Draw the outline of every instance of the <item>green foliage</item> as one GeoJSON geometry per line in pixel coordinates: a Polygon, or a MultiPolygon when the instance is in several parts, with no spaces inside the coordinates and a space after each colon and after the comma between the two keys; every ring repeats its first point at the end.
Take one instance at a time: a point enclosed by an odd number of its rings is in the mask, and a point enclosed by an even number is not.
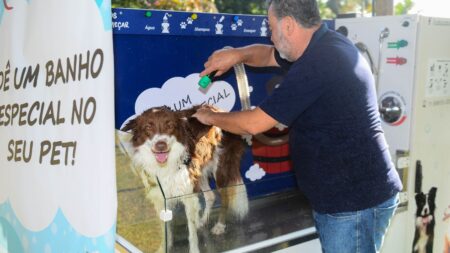
{"type": "Polygon", "coordinates": [[[112,7],[132,8],[155,9],[175,10],[182,11],[209,12],[217,12],[217,9],[214,3],[214,0],[112,0],[112,7]]]}
{"type": "Polygon", "coordinates": [[[363,14],[367,14],[372,12],[372,0],[318,0],[322,18],[333,18],[337,17],[337,15],[341,14],[354,13],[363,14]]]}
{"type": "Polygon", "coordinates": [[[325,0],[318,0],[318,5],[321,17],[324,19],[332,19],[336,17],[336,15],[332,10],[329,6],[328,8],[327,1],[325,0]]]}
{"type": "Polygon", "coordinates": [[[397,3],[394,7],[395,16],[396,15],[401,15],[406,14],[411,10],[414,5],[413,1],[411,0],[404,0],[403,2],[397,3]]]}
{"type": "MultiPolygon", "coordinates": [[[[238,14],[253,14],[266,15],[267,11],[266,0],[112,0],[112,7],[134,8],[155,9],[161,9],[187,11],[208,12],[235,13],[238,14]]],[[[329,19],[336,18],[338,14],[351,13],[367,14],[372,12],[372,0],[317,0],[322,18],[329,19]]],[[[413,0],[403,0],[403,3],[398,3],[395,7],[395,14],[405,14],[413,7],[413,0]]]]}
{"type": "Polygon", "coordinates": [[[264,0],[215,0],[215,3],[219,12],[223,13],[246,14],[256,14],[265,15],[267,14],[267,10],[266,1],[264,0]]]}
{"type": "Polygon", "coordinates": [[[122,8],[131,8],[154,9],[160,9],[173,10],[186,11],[209,12],[215,12],[239,14],[254,14],[267,15],[267,10],[265,0],[112,0],[112,7],[115,8],[121,7],[122,8]]]}
{"type": "Polygon", "coordinates": [[[112,7],[115,8],[148,8],[144,5],[143,1],[135,0],[111,0],[112,7]]]}

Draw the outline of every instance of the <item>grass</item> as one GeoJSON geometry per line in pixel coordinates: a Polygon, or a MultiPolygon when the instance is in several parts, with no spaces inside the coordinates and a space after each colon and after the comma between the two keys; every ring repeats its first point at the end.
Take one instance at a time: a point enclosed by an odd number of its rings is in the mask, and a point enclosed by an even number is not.
{"type": "Polygon", "coordinates": [[[117,229],[117,233],[137,248],[144,252],[155,252],[159,247],[163,239],[160,227],[162,222],[156,213],[150,200],[146,199],[143,184],[138,176],[133,173],[131,166],[129,157],[121,152],[116,141],[116,171],[118,198],[117,229]]]}

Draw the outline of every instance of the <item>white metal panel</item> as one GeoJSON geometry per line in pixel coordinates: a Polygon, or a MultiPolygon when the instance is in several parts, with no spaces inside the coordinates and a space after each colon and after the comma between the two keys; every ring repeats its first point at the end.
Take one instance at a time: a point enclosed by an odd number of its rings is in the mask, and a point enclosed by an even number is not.
{"type": "Polygon", "coordinates": [[[399,213],[393,218],[390,230],[387,235],[382,252],[411,252],[415,229],[415,167],[416,161],[421,160],[423,177],[421,190],[426,194],[431,187],[437,187],[436,208],[434,219],[436,223],[434,230],[434,245],[433,252],[444,252],[444,237],[450,237],[450,218],[443,222],[444,214],[450,214],[450,118],[450,80],[449,76],[450,66],[450,19],[423,17],[414,15],[410,16],[382,17],[349,19],[336,20],[336,27],[347,26],[349,37],[353,42],[363,42],[369,48],[376,66],[378,67],[378,60],[381,59],[379,71],[379,99],[381,100],[386,96],[394,96],[404,103],[407,118],[400,124],[383,124],[390,150],[394,158],[397,150],[410,150],[408,181],[405,184],[409,201],[407,212],[399,213]],[[403,39],[408,40],[408,47],[392,50],[388,48],[389,42],[397,41],[403,39]],[[403,65],[387,64],[386,60],[397,56],[405,58],[407,62],[403,65]],[[380,32],[385,28],[389,28],[389,36],[382,40],[382,50],[380,55],[380,32]],[[404,26],[406,21],[410,22],[408,26],[404,26]]]}
{"type": "MultiPolygon", "coordinates": [[[[434,229],[434,243],[433,252],[444,252],[444,237],[449,234],[450,223],[443,221],[444,213],[450,202],[450,94],[445,92],[449,81],[450,63],[450,19],[421,17],[420,19],[415,77],[416,82],[414,104],[414,123],[412,127],[412,139],[411,158],[413,162],[420,160],[423,168],[422,192],[427,193],[431,187],[437,187],[436,201],[436,209],[434,215],[436,225],[434,229]],[[440,80],[431,87],[430,78],[433,77],[446,78],[446,84],[444,80],[440,80]]],[[[415,228],[415,223],[408,222],[408,241],[412,241],[415,228]]],[[[414,217],[415,205],[410,208],[410,215],[414,217]]],[[[410,198],[414,198],[414,193],[410,191],[410,198]]]]}
{"type": "Polygon", "coordinates": [[[409,150],[410,146],[409,143],[411,119],[411,109],[415,58],[414,60],[417,25],[418,16],[382,16],[384,17],[341,19],[336,19],[336,27],[345,26],[348,31],[348,38],[354,43],[362,43],[366,45],[371,56],[375,67],[375,78],[379,80],[378,94],[379,102],[383,99],[389,96],[396,97],[401,103],[404,119],[389,124],[383,121],[382,126],[389,144],[391,153],[394,158],[397,150],[409,150]],[[400,65],[389,63],[386,60],[398,57],[406,59],[406,63],[400,65]],[[406,41],[407,46],[399,48],[389,48],[390,43],[401,41],[402,40],[406,41]],[[387,37],[381,39],[381,51],[380,48],[380,35],[384,29],[388,29],[387,37]]]}

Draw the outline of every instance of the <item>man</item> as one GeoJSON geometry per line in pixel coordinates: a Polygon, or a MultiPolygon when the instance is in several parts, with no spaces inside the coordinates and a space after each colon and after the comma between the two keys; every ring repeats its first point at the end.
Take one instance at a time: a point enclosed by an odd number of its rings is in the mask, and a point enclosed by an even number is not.
{"type": "Polygon", "coordinates": [[[324,253],[371,252],[378,252],[390,220],[398,204],[398,193],[402,187],[399,177],[392,162],[381,126],[373,77],[367,63],[350,41],[326,27],[321,21],[316,0],[273,0],[269,2],[268,17],[272,33],[271,38],[274,46],[264,45],[252,45],[241,48],[220,50],[213,53],[205,64],[205,70],[199,74],[203,76],[217,70],[217,75],[223,74],[235,64],[242,62],[252,66],[279,66],[288,71],[283,82],[260,106],[252,110],[237,112],[214,112],[205,108],[199,109],[195,115],[202,123],[214,125],[237,134],[258,134],[271,128],[279,122],[290,127],[290,151],[299,187],[311,202],[316,226],[324,253]]]}

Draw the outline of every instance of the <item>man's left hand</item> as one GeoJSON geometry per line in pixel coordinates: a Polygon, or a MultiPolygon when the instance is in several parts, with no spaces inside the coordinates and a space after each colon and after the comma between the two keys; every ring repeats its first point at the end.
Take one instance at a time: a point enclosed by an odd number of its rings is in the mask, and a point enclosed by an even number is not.
{"type": "Polygon", "coordinates": [[[202,123],[206,125],[212,125],[211,120],[211,118],[214,113],[211,109],[211,107],[209,107],[203,106],[198,109],[197,109],[196,113],[191,116],[194,117],[202,123]]]}

